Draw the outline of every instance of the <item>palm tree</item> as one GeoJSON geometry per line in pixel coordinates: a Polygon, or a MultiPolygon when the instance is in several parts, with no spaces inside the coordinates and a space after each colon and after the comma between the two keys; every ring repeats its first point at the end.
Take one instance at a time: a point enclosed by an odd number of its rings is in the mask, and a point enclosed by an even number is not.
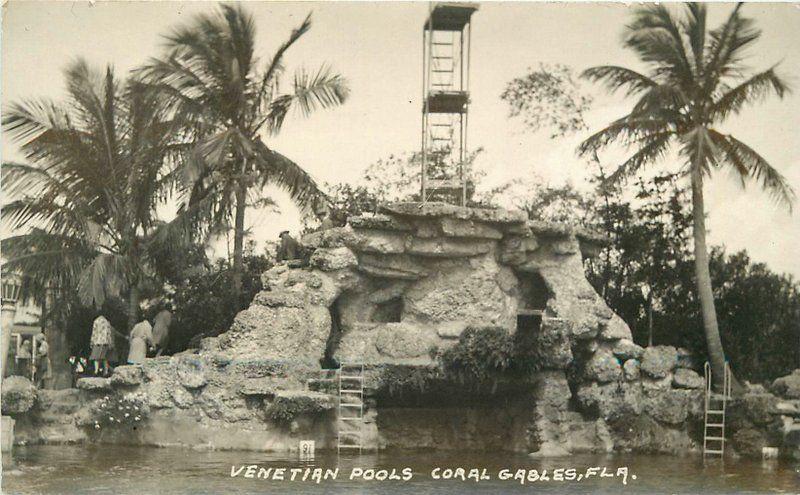
{"type": "Polygon", "coordinates": [[[787,85],[776,73],[775,67],[749,75],[742,64],[745,50],[754,44],[761,34],[752,20],[741,16],[741,3],[735,7],[725,22],[715,29],[707,31],[705,5],[687,4],[684,16],[677,17],[664,5],[649,5],[636,10],[625,34],[624,45],[635,52],[648,68],[647,74],[618,66],[600,66],[587,69],[582,76],[594,81],[602,81],[612,92],[623,88],[628,96],[636,96],[638,100],[631,111],[584,141],[579,147],[581,154],[591,154],[615,141],[637,150],[608,177],[610,184],[632,175],[665,155],[673,144],[677,144],[682,163],[681,172],[690,178],[692,193],[694,252],[697,288],[701,305],[706,342],[714,377],[721,381],[725,359],[719,332],[708,264],[703,184],[714,169],[731,169],[741,180],[743,186],[747,180],[755,180],[779,202],[791,207],[796,196],[786,179],[759,154],[741,141],[717,128],[728,117],[773,93],[780,98],[789,91],[787,85]]]}
{"type": "Polygon", "coordinates": [[[296,107],[304,117],[317,108],[327,108],[344,103],[349,89],[343,77],[324,66],[314,72],[300,70],[295,73],[289,93],[280,93],[278,84],[284,71],[283,60],[286,51],[311,28],[309,15],[262,67],[254,53],[255,23],[253,17],[239,5],[220,5],[216,13],[198,15],[188,25],[177,28],[166,37],[166,55],[159,59],[152,59],[143,69],[146,79],[166,96],[186,117],[193,130],[196,141],[190,159],[183,164],[182,171],[186,186],[186,204],[194,205],[203,198],[214,197],[205,207],[207,225],[225,226],[232,216],[234,220],[234,248],[233,261],[234,291],[240,295],[241,286],[245,215],[249,196],[259,192],[268,184],[276,185],[288,191],[293,201],[307,213],[325,198],[315,181],[297,164],[267,147],[261,136],[263,129],[273,134],[279,132],[286,117],[296,107]]]}
{"type": "Polygon", "coordinates": [[[170,163],[177,158],[172,137],[179,134],[175,117],[159,95],[136,81],[119,82],[109,66],[104,74],[93,70],[80,58],[65,69],[68,97],[66,105],[47,100],[26,100],[11,105],[5,112],[2,123],[4,130],[21,145],[20,149],[30,163],[3,163],[3,193],[15,199],[2,206],[2,217],[11,229],[21,233],[2,240],[2,249],[8,260],[3,268],[23,273],[33,288],[77,289],[81,303],[100,305],[109,297],[127,296],[129,300],[129,325],[136,323],[141,290],[151,277],[148,260],[167,249],[178,249],[183,238],[181,222],[159,223],[155,215],[157,205],[166,199],[175,182],[170,163]]]}

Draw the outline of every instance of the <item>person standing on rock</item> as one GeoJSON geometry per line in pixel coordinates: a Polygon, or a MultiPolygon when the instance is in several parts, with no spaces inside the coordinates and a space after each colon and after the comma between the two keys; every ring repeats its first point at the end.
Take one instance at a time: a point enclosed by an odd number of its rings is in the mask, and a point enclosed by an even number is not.
{"type": "Polygon", "coordinates": [[[30,376],[31,380],[33,380],[32,371],[34,365],[33,361],[31,339],[24,339],[21,345],[20,345],[16,359],[17,362],[22,361],[23,365],[20,365],[19,374],[26,377],[30,376]]]}
{"type": "Polygon", "coordinates": [[[172,314],[168,308],[163,309],[155,316],[153,330],[153,341],[156,348],[157,349],[156,356],[160,356],[164,350],[167,344],[169,335],[169,328],[172,318],[172,314]]]}
{"type": "Polygon", "coordinates": [[[284,231],[279,234],[280,244],[277,253],[277,262],[280,263],[280,262],[298,259],[301,257],[301,245],[290,235],[289,231],[284,231]]]}
{"type": "Polygon", "coordinates": [[[49,346],[43,333],[37,337],[38,343],[36,353],[37,366],[36,367],[36,383],[38,388],[44,388],[45,380],[49,380],[52,376],[51,365],[49,355],[49,346]]]}
{"type": "Polygon", "coordinates": [[[130,334],[130,347],[128,357],[128,364],[139,364],[143,362],[146,357],[148,348],[153,346],[154,342],[151,324],[146,320],[142,320],[133,327],[130,334]]]}
{"type": "Polygon", "coordinates": [[[107,376],[110,372],[109,365],[109,361],[113,359],[114,346],[113,329],[110,323],[104,316],[100,315],[94,320],[92,332],[90,340],[91,350],[90,359],[94,364],[94,374],[98,376],[101,372],[107,376]]]}

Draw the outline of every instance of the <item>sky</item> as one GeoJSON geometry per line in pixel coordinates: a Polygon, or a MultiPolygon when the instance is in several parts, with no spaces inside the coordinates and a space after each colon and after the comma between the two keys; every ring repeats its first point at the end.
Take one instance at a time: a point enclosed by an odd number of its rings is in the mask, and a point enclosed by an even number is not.
{"type": "MultiPolygon", "coordinates": [[[[320,182],[357,182],[367,165],[393,154],[416,151],[420,146],[421,72],[421,40],[428,4],[419,2],[246,2],[257,25],[256,53],[266,60],[308,12],[313,12],[313,28],[285,56],[288,72],[301,67],[312,69],[326,63],[347,78],[352,94],[343,107],[318,112],[307,118],[292,116],[279,136],[266,136],[267,144],[300,164],[320,182]]],[[[468,132],[470,147],[484,147],[477,165],[488,171],[487,186],[517,178],[537,177],[553,186],[567,182],[584,189],[590,171],[574,152],[584,133],[554,142],[546,131],[532,133],[508,116],[508,106],[498,98],[509,81],[541,63],[564,64],[579,71],[594,65],[614,64],[644,70],[633,54],[623,49],[620,40],[631,8],[623,4],[483,3],[473,18],[470,119],[468,132]]],[[[197,13],[213,10],[213,2],[32,2],[11,0],[2,7],[2,105],[24,98],[43,96],[58,99],[65,95],[61,70],[78,55],[99,67],[110,62],[122,74],[161,52],[162,36],[197,13]]],[[[746,62],[754,69],[765,69],[780,61],[779,69],[796,90],[783,100],[771,99],[749,109],[718,128],[755,148],[800,191],[800,149],[797,133],[800,116],[800,4],[746,4],[745,11],[764,32],[746,62]]],[[[729,252],[746,248],[754,260],[767,263],[774,270],[800,276],[800,215],[775,204],[753,184],[744,189],[728,173],[719,173],[706,188],[710,243],[725,245],[729,252]]],[[[281,230],[299,231],[300,217],[285,195],[275,192],[281,212],[249,211],[246,223],[257,243],[275,239],[281,230]]],[[[610,96],[584,83],[597,98],[586,119],[592,131],[625,113],[632,103],[621,96],[610,96]]],[[[723,21],[732,4],[709,5],[709,26],[723,21]]],[[[21,160],[16,144],[2,137],[3,160],[21,160]]],[[[599,155],[609,167],[623,159],[622,149],[599,155]]],[[[675,170],[679,163],[668,157],[658,168],[675,170]]],[[[217,245],[218,254],[224,254],[224,243],[217,245]]]]}

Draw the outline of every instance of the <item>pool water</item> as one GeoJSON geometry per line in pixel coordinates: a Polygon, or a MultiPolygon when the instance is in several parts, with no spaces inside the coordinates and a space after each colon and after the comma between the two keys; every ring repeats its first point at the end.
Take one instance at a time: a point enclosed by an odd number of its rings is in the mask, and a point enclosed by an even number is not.
{"type": "Polygon", "coordinates": [[[635,455],[574,455],[562,458],[532,459],[524,455],[499,452],[486,453],[394,451],[338,457],[335,453],[318,452],[313,460],[302,461],[295,455],[246,452],[199,451],[175,448],[91,446],[43,446],[15,447],[12,457],[3,457],[2,493],[13,494],[211,494],[285,493],[290,494],[515,494],[544,493],[553,494],[624,493],[643,494],[664,493],[687,494],[781,493],[800,494],[800,463],[782,461],[704,460],[697,456],[676,457],[635,455]],[[327,473],[329,479],[316,482],[327,473]]]}

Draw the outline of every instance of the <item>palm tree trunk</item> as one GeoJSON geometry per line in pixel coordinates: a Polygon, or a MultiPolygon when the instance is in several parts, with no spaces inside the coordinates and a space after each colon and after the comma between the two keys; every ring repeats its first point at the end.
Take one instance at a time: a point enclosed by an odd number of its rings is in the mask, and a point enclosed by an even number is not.
{"type": "Polygon", "coordinates": [[[140,289],[137,282],[131,286],[129,297],[128,331],[129,333],[138,321],[139,306],[140,300],[140,289]]]}
{"type": "Polygon", "coordinates": [[[243,177],[237,187],[236,196],[236,207],[235,216],[234,239],[233,268],[233,288],[235,296],[235,301],[240,305],[242,287],[243,265],[244,224],[245,216],[247,187],[243,177]]]}
{"type": "Polygon", "coordinates": [[[692,196],[693,230],[696,282],[701,308],[705,337],[715,386],[721,389],[724,372],[725,358],[719,331],[712,288],[706,239],[706,233],[702,176],[700,170],[694,170],[691,177],[692,196]]]}

